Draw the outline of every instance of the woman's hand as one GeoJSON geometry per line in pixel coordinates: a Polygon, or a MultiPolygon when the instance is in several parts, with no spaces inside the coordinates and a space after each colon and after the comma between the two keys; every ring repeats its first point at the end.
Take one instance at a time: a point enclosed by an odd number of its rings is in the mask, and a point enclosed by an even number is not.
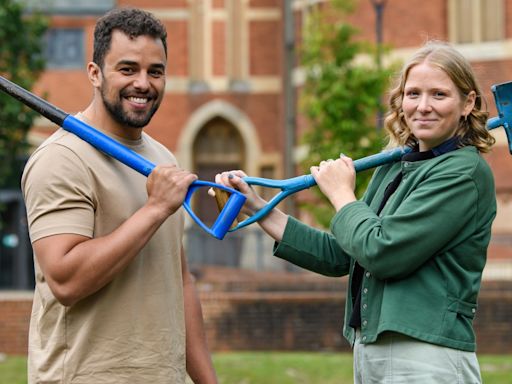
{"type": "Polygon", "coordinates": [[[239,191],[246,196],[247,199],[241,212],[250,216],[265,206],[267,202],[256,193],[253,188],[242,179],[247,176],[242,170],[232,170],[216,175],[215,180],[216,183],[235,189],[239,191]]]}
{"type": "MultiPolygon", "coordinates": [[[[222,185],[236,189],[246,196],[247,199],[243,207],[241,212],[251,217],[256,212],[263,208],[267,203],[262,197],[257,194],[251,186],[246,183],[243,179],[246,175],[243,171],[237,170],[232,170],[234,171],[225,172],[216,175],[215,182],[222,185]]],[[[288,216],[276,208],[273,208],[267,215],[258,221],[258,223],[262,229],[274,239],[279,242],[282,239],[287,222],[288,216]]]]}
{"type": "Polygon", "coordinates": [[[355,180],[356,174],[352,159],[340,154],[340,159],[323,161],[318,166],[314,166],[310,169],[313,176],[323,194],[327,197],[335,209],[337,211],[347,204],[356,200],[354,192],[355,186],[355,180]]]}

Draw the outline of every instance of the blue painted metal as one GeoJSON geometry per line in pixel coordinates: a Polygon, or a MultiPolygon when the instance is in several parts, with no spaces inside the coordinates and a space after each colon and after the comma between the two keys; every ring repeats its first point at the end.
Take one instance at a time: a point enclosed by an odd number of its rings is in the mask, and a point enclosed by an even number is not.
{"type": "MultiPolygon", "coordinates": [[[[235,231],[259,220],[266,216],[276,205],[289,195],[316,185],[312,175],[306,175],[284,180],[274,180],[250,177],[243,178],[249,185],[257,185],[272,188],[281,189],[281,192],[272,198],[263,208],[247,219],[241,222],[229,231],[235,231]]],[[[498,116],[487,120],[487,128],[490,130],[500,127],[504,127],[506,134],[510,152],[512,155],[512,82],[505,83],[494,85],[491,89],[493,93],[498,114],[498,116]]],[[[355,168],[357,172],[393,162],[397,161],[406,153],[412,150],[409,148],[397,148],[397,149],[380,153],[354,161],[355,168]]]]}
{"type": "MultiPolygon", "coordinates": [[[[245,202],[246,197],[238,191],[219,184],[199,180],[192,183],[188,190],[183,205],[192,218],[201,228],[214,237],[222,240],[233,222],[236,218],[245,202]],[[193,211],[191,205],[191,201],[193,194],[197,189],[203,187],[215,187],[229,192],[230,196],[224,207],[211,227],[206,226],[193,211]]],[[[145,176],[149,176],[155,167],[155,164],[106,135],[71,115],[67,115],[62,124],[62,128],[74,134],[90,144],[97,149],[110,156],[145,176]]]]}
{"type": "MultiPolygon", "coordinates": [[[[232,232],[251,224],[263,218],[276,206],[284,199],[290,195],[302,190],[315,186],[316,182],[311,174],[310,174],[283,180],[277,180],[254,177],[245,177],[244,181],[250,185],[257,185],[282,190],[275,196],[261,209],[252,216],[238,224],[238,225],[229,231],[232,232]]],[[[354,161],[354,165],[356,172],[362,171],[386,164],[398,161],[405,154],[412,150],[408,147],[404,147],[382,152],[377,154],[362,158],[354,161]]]]}
{"type": "MultiPolygon", "coordinates": [[[[314,178],[310,174],[283,180],[276,180],[246,176],[244,180],[251,185],[258,185],[271,188],[281,189],[281,192],[269,201],[266,206],[247,219],[241,222],[233,230],[229,228],[238,215],[246,199],[239,191],[217,184],[204,181],[196,181],[190,187],[184,203],[184,207],[198,225],[208,233],[221,240],[227,232],[235,231],[259,220],[264,217],[281,201],[292,194],[316,185],[314,178]],[[195,214],[190,207],[190,201],[192,194],[200,187],[214,187],[230,192],[230,197],[212,227],[208,228],[195,214]]],[[[24,89],[0,76],[0,89],[24,103],[50,120],[80,137],[95,147],[120,161],[142,174],[148,176],[156,165],[107,136],[24,89]]],[[[492,91],[494,95],[498,116],[488,120],[486,127],[490,130],[503,126],[506,133],[510,151],[512,155],[512,81],[492,86],[492,91]]],[[[383,152],[353,161],[357,172],[398,161],[406,153],[410,152],[411,148],[405,147],[383,152]]]]}
{"type": "MultiPolygon", "coordinates": [[[[154,164],[130,149],[94,128],[72,116],[0,75],[0,89],[50,120],[64,129],[76,135],[96,148],[147,177],[155,167],[154,164]]],[[[183,206],[197,224],[209,234],[218,239],[223,239],[228,230],[238,215],[246,199],[240,192],[222,185],[203,181],[195,181],[189,188],[183,206]],[[190,204],[193,193],[200,187],[213,187],[224,190],[231,194],[228,200],[212,226],[208,228],[193,212],[190,204]]]]}
{"type": "Polygon", "coordinates": [[[509,151],[512,155],[512,82],[509,82],[501,84],[493,85],[491,89],[493,93],[498,114],[498,116],[488,120],[487,124],[487,128],[491,130],[502,126],[505,130],[509,147],[509,151]]]}

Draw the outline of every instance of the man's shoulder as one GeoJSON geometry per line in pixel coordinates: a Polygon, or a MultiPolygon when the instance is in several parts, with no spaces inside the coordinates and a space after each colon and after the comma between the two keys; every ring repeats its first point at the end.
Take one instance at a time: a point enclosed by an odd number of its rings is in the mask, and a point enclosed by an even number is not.
{"type": "Polygon", "coordinates": [[[147,148],[145,149],[149,152],[147,154],[152,156],[157,156],[156,161],[160,162],[164,161],[165,162],[169,162],[176,163],[176,158],[170,149],[160,142],[153,138],[149,135],[143,131],[142,137],[144,144],[147,148]]]}
{"type": "Polygon", "coordinates": [[[37,179],[43,178],[55,173],[76,173],[87,168],[84,164],[88,152],[92,147],[76,136],[60,128],[45,140],[31,155],[24,168],[22,179],[22,184],[26,183],[28,176],[33,177],[37,175],[37,179]]]}
{"type": "Polygon", "coordinates": [[[42,143],[36,148],[31,157],[34,157],[41,153],[50,152],[52,151],[59,152],[59,147],[62,151],[64,148],[71,152],[82,151],[90,145],[85,142],[75,135],[61,128],[59,128],[42,143]]]}

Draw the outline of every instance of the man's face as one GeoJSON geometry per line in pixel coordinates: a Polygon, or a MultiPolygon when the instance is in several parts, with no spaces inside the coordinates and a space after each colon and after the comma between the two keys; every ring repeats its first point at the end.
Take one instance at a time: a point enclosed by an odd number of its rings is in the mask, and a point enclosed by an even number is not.
{"type": "Polygon", "coordinates": [[[139,36],[132,39],[120,31],[114,30],[112,34],[111,47],[105,58],[102,70],[102,81],[100,90],[103,102],[107,110],[115,121],[125,126],[135,128],[141,128],[147,125],[158,108],[163,98],[165,86],[165,67],[166,59],[164,47],[160,39],[147,36],[139,36]]]}

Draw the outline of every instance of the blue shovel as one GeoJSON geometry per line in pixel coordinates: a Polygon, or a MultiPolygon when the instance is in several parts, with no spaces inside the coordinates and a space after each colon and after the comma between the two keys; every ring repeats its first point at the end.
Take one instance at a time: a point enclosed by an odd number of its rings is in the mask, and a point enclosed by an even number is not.
{"type": "MultiPolygon", "coordinates": [[[[228,231],[235,231],[260,220],[264,217],[278,204],[284,199],[290,195],[316,185],[316,182],[311,174],[308,174],[288,179],[281,180],[253,177],[244,177],[243,180],[250,185],[256,185],[281,190],[267,204],[253,215],[234,226],[228,231]]],[[[510,153],[512,154],[512,82],[495,85],[491,88],[494,95],[498,116],[488,120],[487,127],[490,130],[503,126],[506,133],[510,153]]],[[[356,172],[362,171],[400,160],[403,155],[413,150],[409,147],[399,148],[368,156],[354,161],[354,164],[356,172]]],[[[220,207],[222,205],[217,198],[220,207]]],[[[221,190],[219,194],[223,194],[221,190]]]]}
{"type": "MultiPolygon", "coordinates": [[[[66,113],[16,84],[0,76],[0,89],[11,96],[17,99],[32,109],[64,129],[76,135],[97,149],[135,170],[143,175],[148,176],[155,167],[153,163],[106,135],[71,115],[66,113]]],[[[205,231],[217,239],[223,239],[245,202],[246,197],[236,190],[214,183],[199,180],[192,183],[187,192],[183,205],[186,210],[197,224],[205,231]],[[211,227],[205,225],[192,210],[190,203],[193,194],[201,187],[214,187],[229,193],[229,198],[211,227]]]]}

